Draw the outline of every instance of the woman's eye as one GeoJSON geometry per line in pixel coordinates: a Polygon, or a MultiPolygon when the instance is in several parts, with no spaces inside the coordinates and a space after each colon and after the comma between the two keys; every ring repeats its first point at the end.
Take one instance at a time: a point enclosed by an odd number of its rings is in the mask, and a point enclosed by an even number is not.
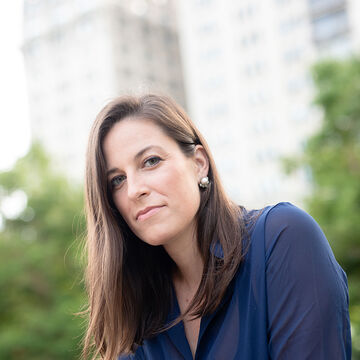
{"type": "Polygon", "coordinates": [[[150,158],[149,157],[146,161],[145,159],[144,166],[147,167],[151,167],[156,165],[162,160],[159,157],[155,156],[154,156],[150,158]]]}
{"type": "Polygon", "coordinates": [[[111,186],[114,187],[118,186],[124,181],[126,177],[124,175],[120,175],[115,177],[111,180],[111,186]]]}

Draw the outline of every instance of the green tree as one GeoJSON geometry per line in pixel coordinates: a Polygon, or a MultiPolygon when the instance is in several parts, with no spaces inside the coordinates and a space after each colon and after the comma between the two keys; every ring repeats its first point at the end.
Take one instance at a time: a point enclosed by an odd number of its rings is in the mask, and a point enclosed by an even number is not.
{"type": "Polygon", "coordinates": [[[300,167],[305,167],[309,172],[312,184],[312,194],[305,201],[307,209],[322,227],[329,241],[337,259],[348,275],[350,298],[350,315],[352,323],[353,351],[353,359],[360,359],[360,59],[355,58],[344,60],[328,60],[317,64],[313,67],[312,71],[316,94],[314,102],[323,112],[323,120],[320,128],[306,143],[303,155],[297,158],[285,159],[285,169],[289,173],[300,167]]]}
{"type": "Polygon", "coordinates": [[[76,244],[76,237],[81,237],[84,230],[84,223],[81,209],[83,202],[81,188],[68,182],[64,176],[56,172],[39,144],[34,144],[28,154],[17,162],[12,170],[0,174],[0,204],[4,204],[14,192],[26,194],[27,204],[17,216],[6,218],[6,213],[2,213],[3,222],[0,239],[0,359],[34,360],[79,358],[80,350],[80,343],[84,329],[81,319],[72,314],[80,310],[85,301],[85,297],[81,281],[81,265],[77,254],[79,248],[76,244]]]}

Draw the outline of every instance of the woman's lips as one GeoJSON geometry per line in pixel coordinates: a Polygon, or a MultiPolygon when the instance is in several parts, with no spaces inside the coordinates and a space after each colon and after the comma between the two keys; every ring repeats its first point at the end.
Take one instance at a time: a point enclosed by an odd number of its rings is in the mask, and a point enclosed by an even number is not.
{"type": "Polygon", "coordinates": [[[139,221],[143,221],[147,219],[157,213],[163,206],[160,206],[156,207],[152,207],[147,210],[146,210],[139,215],[138,214],[137,220],[139,221]]]}

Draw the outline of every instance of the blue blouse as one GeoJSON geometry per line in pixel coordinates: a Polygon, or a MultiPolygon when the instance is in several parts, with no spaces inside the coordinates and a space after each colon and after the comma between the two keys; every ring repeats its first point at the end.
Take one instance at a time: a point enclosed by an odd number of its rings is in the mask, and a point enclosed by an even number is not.
{"type": "MultiPolygon", "coordinates": [[[[249,359],[330,360],[351,359],[351,339],[348,306],[349,301],[346,275],[337,262],[323,232],[312,217],[292,204],[284,202],[264,208],[256,223],[250,230],[250,245],[243,262],[229,286],[221,303],[214,313],[204,316],[201,321],[195,359],[234,359],[251,360],[249,359]]],[[[170,360],[193,359],[182,321],[175,326],[153,338],[145,340],[133,356],[120,356],[118,360],[133,359],[170,360]]],[[[174,302],[167,321],[174,319],[181,313],[175,295],[174,302]]],[[[222,257],[221,248],[214,248],[215,256],[222,257]]],[[[255,210],[248,213],[254,215],[255,210]]]]}

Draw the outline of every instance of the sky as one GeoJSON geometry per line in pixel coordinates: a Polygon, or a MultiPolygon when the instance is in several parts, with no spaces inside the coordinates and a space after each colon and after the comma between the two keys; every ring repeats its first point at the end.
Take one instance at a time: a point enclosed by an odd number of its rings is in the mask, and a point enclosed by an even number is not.
{"type": "Polygon", "coordinates": [[[0,127],[0,171],[10,169],[17,159],[26,154],[30,143],[30,128],[25,76],[25,72],[21,50],[22,38],[22,0],[12,0],[10,1],[0,1],[0,42],[1,46],[0,67],[0,104],[1,108],[0,127]]]}

